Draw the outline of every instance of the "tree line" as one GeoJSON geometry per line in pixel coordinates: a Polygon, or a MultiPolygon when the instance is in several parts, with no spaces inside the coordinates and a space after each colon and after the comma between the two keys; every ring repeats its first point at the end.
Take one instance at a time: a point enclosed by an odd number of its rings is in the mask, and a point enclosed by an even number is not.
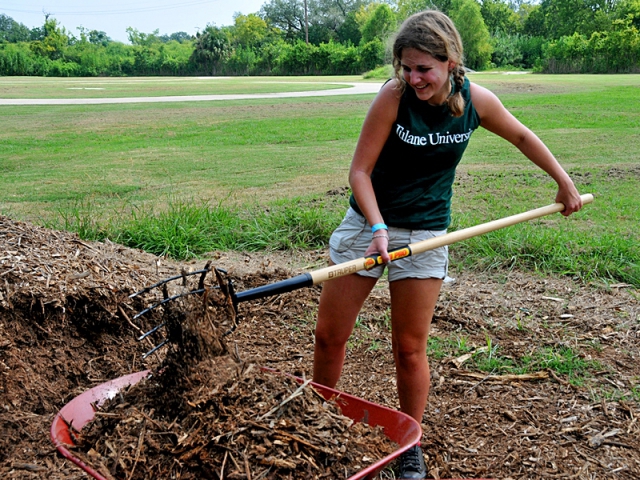
{"type": "Polygon", "coordinates": [[[545,0],[535,3],[524,0],[267,0],[257,13],[235,15],[233,26],[217,26],[212,23],[194,36],[182,32],[160,35],[159,30],[146,34],[130,27],[126,30],[130,44],[114,41],[104,32],[80,27],[77,34],[70,33],[54,18],[46,15],[42,26],[31,29],[0,13],[0,75],[75,76],[212,75],[310,75],[361,74],[389,64],[389,40],[400,23],[411,14],[429,8],[437,8],[450,16],[459,30],[464,44],[466,66],[474,70],[493,68],[528,69],[551,73],[617,73],[640,72],[640,0],[545,0]]]}

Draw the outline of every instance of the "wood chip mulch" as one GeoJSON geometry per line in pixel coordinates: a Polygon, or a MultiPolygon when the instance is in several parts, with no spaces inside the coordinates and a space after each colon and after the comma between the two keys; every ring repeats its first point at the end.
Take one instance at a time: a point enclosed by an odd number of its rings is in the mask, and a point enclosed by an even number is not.
{"type": "MultiPolygon", "coordinates": [[[[263,371],[254,363],[241,360],[239,350],[230,353],[224,338],[224,330],[235,321],[235,311],[230,307],[229,286],[222,274],[208,263],[199,276],[183,276],[178,287],[185,295],[172,295],[170,300],[162,305],[162,320],[170,342],[164,360],[154,375],[108,404],[79,435],[79,452],[85,462],[108,479],[146,479],[150,478],[309,479],[350,477],[369,465],[393,453],[398,447],[385,436],[382,428],[372,428],[342,415],[339,406],[332,400],[327,401],[308,381],[299,382],[294,377],[263,371]],[[215,285],[206,285],[208,271],[215,273],[215,285]]],[[[166,297],[170,296],[168,283],[160,287],[166,297]]]]}
{"type": "MultiPolygon", "coordinates": [[[[430,478],[571,479],[606,479],[637,480],[640,476],[640,295],[636,287],[625,284],[586,284],[572,278],[511,270],[450,272],[456,281],[443,287],[431,327],[430,360],[432,379],[429,404],[422,420],[424,451],[430,478]],[[560,365],[533,364],[526,377],[503,368],[480,370],[475,361],[490,354],[503,363],[531,358],[541,362],[556,359],[560,365]],[[564,368],[583,361],[591,366],[575,374],[564,368]]],[[[89,477],[57,452],[48,433],[54,417],[63,406],[84,391],[117,377],[147,369],[157,372],[171,350],[164,349],[143,359],[142,355],[161,339],[161,334],[138,342],[139,335],[162,321],[162,308],[136,319],[134,315],[158,300],[146,295],[129,298],[132,293],[184,270],[199,269],[205,261],[176,263],[108,242],[87,242],[70,233],[56,231],[0,216],[0,478],[10,480],[83,480],[89,477]]],[[[308,379],[313,365],[313,331],[320,286],[240,304],[236,330],[226,339],[229,372],[241,372],[253,364],[308,379]]],[[[351,339],[338,390],[392,408],[398,408],[389,320],[389,293],[383,281],[367,300],[351,339]]],[[[208,257],[234,279],[237,292],[271,283],[326,265],[326,252],[279,252],[272,254],[214,252],[208,257]]],[[[122,458],[128,473],[145,472],[148,448],[144,442],[134,470],[141,430],[134,431],[122,458]]],[[[246,475],[243,449],[227,453],[225,474],[246,475]]],[[[273,430],[296,435],[279,424],[286,410],[305,397],[296,397],[263,421],[276,419],[273,430]]],[[[264,435],[278,449],[302,449],[301,442],[264,435]]],[[[186,390],[179,398],[195,404],[212,392],[186,390]]],[[[151,435],[153,423],[144,416],[145,442],[163,439],[163,435],[151,435]]],[[[147,405],[137,409],[160,424],[165,420],[147,405]]],[[[118,414],[134,407],[133,400],[117,398],[118,414]]],[[[278,388],[279,404],[293,392],[294,384],[278,388]]],[[[194,434],[196,428],[167,435],[176,445],[185,433],[194,434]]],[[[256,419],[270,408],[258,409],[257,395],[251,406],[256,419]]],[[[263,429],[254,426],[229,438],[233,440],[263,429]]],[[[105,466],[120,468],[109,452],[104,454],[105,466]]],[[[192,414],[213,415],[187,405],[192,414]]],[[[264,472],[270,465],[257,465],[251,472],[264,472]]],[[[252,395],[256,386],[237,385],[252,395]]],[[[278,458],[277,453],[267,450],[263,455],[278,458]]],[[[385,469],[379,478],[392,478],[385,469]]],[[[214,448],[222,448],[223,436],[214,448]]]]}
{"type": "Polygon", "coordinates": [[[397,449],[378,429],[374,429],[343,416],[333,402],[328,402],[307,383],[300,384],[293,378],[259,370],[253,364],[239,370],[226,383],[204,390],[199,381],[191,391],[179,393],[182,401],[180,412],[170,411],[158,399],[166,399],[165,389],[160,380],[153,377],[128,391],[121,402],[117,400],[97,414],[97,419],[83,430],[78,456],[107,478],[147,479],[152,478],[179,478],[184,479],[217,478],[241,479],[280,478],[303,479],[326,478],[347,478],[397,449]]]}

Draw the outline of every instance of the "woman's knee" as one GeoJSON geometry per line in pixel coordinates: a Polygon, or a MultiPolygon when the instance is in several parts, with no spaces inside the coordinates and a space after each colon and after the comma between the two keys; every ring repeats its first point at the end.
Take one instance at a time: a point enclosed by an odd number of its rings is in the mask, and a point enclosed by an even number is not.
{"type": "Polygon", "coordinates": [[[326,323],[319,320],[314,333],[316,347],[323,349],[333,349],[344,348],[348,340],[350,333],[343,332],[326,323]]]}
{"type": "Polygon", "coordinates": [[[408,365],[416,363],[420,363],[426,360],[426,342],[415,338],[403,339],[395,339],[393,345],[394,355],[397,363],[406,364],[408,365]]]}

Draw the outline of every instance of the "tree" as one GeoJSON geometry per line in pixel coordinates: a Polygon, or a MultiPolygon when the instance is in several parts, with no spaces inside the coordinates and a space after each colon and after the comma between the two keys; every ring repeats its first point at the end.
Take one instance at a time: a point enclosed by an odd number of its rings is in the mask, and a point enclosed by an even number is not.
{"type": "Polygon", "coordinates": [[[157,37],[160,42],[167,43],[173,41],[180,43],[188,42],[194,39],[193,36],[185,32],[179,31],[181,32],[175,32],[171,34],[164,34],[157,37]]]}
{"type": "Polygon", "coordinates": [[[364,26],[368,21],[377,7],[378,4],[373,2],[366,5],[362,5],[354,14],[355,20],[360,30],[361,31],[364,26]]]}
{"type": "Polygon", "coordinates": [[[211,71],[211,75],[216,75],[217,70],[221,62],[228,58],[232,52],[230,39],[226,31],[209,23],[202,33],[196,34],[195,47],[192,57],[197,63],[203,64],[206,70],[211,71]]]}
{"type": "Polygon", "coordinates": [[[361,31],[362,35],[361,43],[365,44],[375,39],[379,39],[384,43],[392,32],[395,30],[396,24],[396,18],[394,13],[387,4],[379,4],[364,24],[361,31]]]}
{"type": "Polygon", "coordinates": [[[356,20],[356,12],[349,12],[345,20],[336,31],[338,41],[344,44],[349,44],[358,45],[361,40],[361,34],[359,26],[356,20]]]}
{"type": "Polygon", "coordinates": [[[95,45],[107,46],[112,40],[104,31],[91,30],[89,33],[89,42],[95,45]]]}
{"type": "Polygon", "coordinates": [[[112,41],[104,31],[100,31],[94,30],[88,31],[84,26],[80,26],[77,28],[80,33],[80,40],[82,43],[86,42],[90,43],[94,45],[106,46],[112,41]]]}
{"type": "Polygon", "coordinates": [[[22,24],[17,22],[10,17],[4,14],[0,14],[0,43],[3,42],[15,43],[23,41],[28,41],[30,38],[30,32],[29,28],[22,24]]]}
{"type": "Polygon", "coordinates": [[[631,21],[631,25],[635,26],[638,29],[640,29],[640,0],[621,0],[617,5],[614,14],[615,18],[622,20],[627,18],[631,21]]]}
{"type": "Polygon", "coordinates": [[[446,14],[450,12],[451,0],[397,0],[397,12],[398,20],[401,22],[410,16],[421,11],[429,9],[436,9],[446,14]]]}
{"type": "Polygon", "coordinates": [[[256,14],[251,14],[247,15],[237,14],[234,18],[234,26],[232,30],[234,39],[234,43],[247,47],[253,47],[261,45],[269,35],[270,31],[266,22],[256,14]]]}
{"type": "Polygon", "coordinates": [[[546,33],[553,39],[557,39],[563,36],[571,36],[575,32],[589,37],[592,33],[600,31],[607,31],[611,29],[611,17],[614,11],[614,0],[543,0],[540,5],[544,16],[546,33]]]}
{"type": "Polygon", "coordinates": [[[547,36],[546,24],[544,14],[540,5],[533,5],[529,10],[523,22],[523,32],[525,35],[545,37],[547,36]]]}
{"type": "Polygon", "coordinates": [[[479,4],[474,0],[453,0],[451,7],[450,17],[459,31],[463,44],[466,59],[465,64],[469,67],[476,70],[486,68],[491,58],[492,48],[490,41],[490,36],[481,14],[479,4]]]}
{"type": "Polygon", "coordinates": [[[501,30],[497,30],[492,37],[493,50],[491,60],[493,64],[499,67],[504,66],[508,66],[519,67],[523,66],[523,54],[519,47],[520,45],[520,35],[507,33],[501,30]]]}
{"type": "Polygon", "coordinates": [[[298,39],[304,39],[305,24],[304,5],[300,0],[271,0],[267,3],[263,4],[260,11],[260,15],[266,22],[282,31],[285,40],[292,42],[298,39]]]}
{"type": "Polygon", "coordinates": [[[307,15],[305,20],[304,0],[270,0],[260,9],[260,16],[269,24],[281,30],[286,41],[305,40],[305,27],[308,26],[309,42],[317,45],[321,43],[339,39],[341,35],[353,39],[353,15],[364,5],[370,2],[370,0],[306,0],[307,6],[307,15]],[[348,20],[352,24],[341,30],[343,26],[348,20]],[[351,33],[347,33],[349,28],[351,29],[351,33]]]}
{"type": "Polygon", "coordinates": [[[159,29],[154,30],[152,33],[148,34],[140,32],[136,29],[131,27],[127,27],[126,32],[127,30],[128,39],[132,45],[143,46],[149,47],[155,43],[159,43],[162,41],[159,37],[159,29]]]}
{"type": "Polygon", "coordinates": [[[44,27],[34,27],[30,32],[30,40],[33,41],[40,40],[44,40],[45,36],[45,32],[44,27]]]}
{"type": "Polygon", "coordinates": [[[316,43],[339,39],[341,29],[344,35],[345,30],[342,30],[345,23],[350,22],[352,26],[347,25],[346,29],[353,27],[355,13],[359,10],[361,6],[371,2],[370,1],[360,0],[307,0],[309,5],[310,41],[313,34],[316,43]]]}
{"type": "Polygon", "coordinates": [[[65,29],[59,26],[57,20],[51,18],[51,20],[48,15],[45,18],[45,22],[43,27],[44,33],[44,39],[34,41],[30,44],[32,51],[44,57],[47,57],[53,60],[61,58],[64,54],[64,50],[69,43],[69,38],[65,29]]]}
{"type": "Polygon", "coordinates": [[[500,32],[507,34],[512,34],[519,33],[522,29],[522,24],[519,16],[505,0],[482,0],[481,13],[484,21],[489,31],[493,34],[500,32]]]}

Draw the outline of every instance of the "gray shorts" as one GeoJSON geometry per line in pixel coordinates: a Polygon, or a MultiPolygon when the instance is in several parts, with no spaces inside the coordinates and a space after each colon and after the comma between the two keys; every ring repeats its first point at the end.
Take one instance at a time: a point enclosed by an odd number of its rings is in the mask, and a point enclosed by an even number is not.
{"type": "MultiPolygon", "coordinates": [[[[448,247],[444,246],[408,257],[393,261],[385,265],[378,266],[370,270],[364,270],[356,273],[363,276],[378,278],[382,276],[385,267],[388,268],[389,282],[408,278],[425,279],[432,278],[445,279],[448,271],[448,247]]],[[[349,208],[340,226],[333,232],[329,243],[331,260],[337,264],[364,257],[364,253],[371,243],[372,239],[371,227],[363,216],[349,208]]],[[[400,248],[413,243],[445,234],[446,230],[441,231],[417,230],[389,227],[389,250],[400,248]]]]}

